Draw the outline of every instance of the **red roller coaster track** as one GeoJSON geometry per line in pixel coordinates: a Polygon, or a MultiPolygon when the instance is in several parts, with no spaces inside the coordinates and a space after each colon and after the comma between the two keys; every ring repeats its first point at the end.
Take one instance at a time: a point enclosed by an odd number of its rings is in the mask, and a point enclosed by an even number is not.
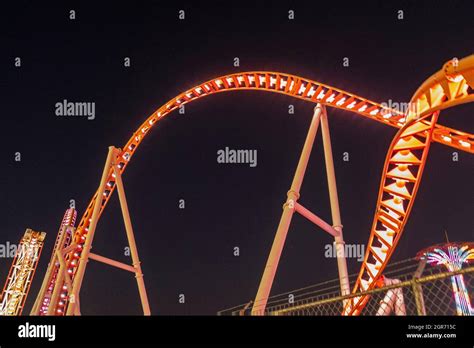
{"type": "MultiPolygon", "coordinates": [[[[279,72],[265,72],[261,71],[236,73],[219,77],[200,84],[180,94],[166,103],[151,115],[146,120],[135,132],[123,148],[116,159],[122,174],[142,141],[156,123],[180,106],[203,97],[222,92],[242,90],[250,90],[274,92],[352,112],[399,129],[389,148],[384,167],[374,218],[364,262],[354,288],[354,292],[372,289],[375,285],[375,281],[382,273],[397,245],[409,216],[419,186],[429,150],[430,142],[434,141],[454,148],[458,150],[474,153],[474,135],[440,125],[436,122],[440,111],[457,105],[474,101],[474,55],[460,60],[454,59],[445,64],[442,70],[431,77],[416,91],[411,101],[412,108],[405,114],[337,88],[304,78],[279,72]]],[[[87,236],[94,206],[100,196],[100,216],[116,186],[115,175],[111,169],[108,175],[107,188],[102,192],[96,192],[82,217],[73,238],[75,249],[67,254],[67,271],[73,280],[77,270],[84,242],[87,236]]],[[[360,296],[350,300],[344,310],[345,315],[358,315],[367,301],[367,297],[360,296]]],[[[67,310],[69,289],[63,284],[55,284],[62,287],[61,301],[57,301],[54,313],[64,315],[67,310]]]]}

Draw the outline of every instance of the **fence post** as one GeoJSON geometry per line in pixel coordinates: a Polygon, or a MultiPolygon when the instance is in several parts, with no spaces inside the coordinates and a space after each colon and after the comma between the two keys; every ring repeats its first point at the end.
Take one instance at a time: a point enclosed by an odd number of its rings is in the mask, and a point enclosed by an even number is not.
{"type": "Polygon", "coordinates": [[[414,294],[417,312],[418,316],[426,316],[426,311],[425,307],[424,302],[422,287],[417,281],[420,277],[423,272],[426,265],[426,260],[422,259],[424,260],[421,260],[416,271],[414,272],[412,280],[412,289],[414,294]]]}

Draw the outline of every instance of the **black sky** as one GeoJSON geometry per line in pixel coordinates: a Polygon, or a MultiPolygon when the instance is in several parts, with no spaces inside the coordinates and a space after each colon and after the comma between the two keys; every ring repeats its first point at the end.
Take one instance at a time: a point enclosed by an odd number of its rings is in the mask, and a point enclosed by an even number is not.
{"type": "MultiPolygon", "coordinates": [[[[75,199],[80,215],[97,187],[109,144],[121,147],[145,118],[166,101],[194,85],[217,76],[238,71],[269,70],[291,73],[326,83],[378,102],[407,102],[420,84],[450,59],[474,54],[474,2],[468,1],[441,1],[371,2],[349,5],[338,2],[317,5],[312,1],[208,2],[200,5],[177,1],[170,5],[158,3],[75,2],[56,4],[18,2],[14,7],[0,6],[0,85],[2,112],[0,243],[16,243],[27,227],[48,232],[47,241],[25,312],[29,312],[47,265],[59,223],[70,199],[75,199]],[[56,117],[54,104],[63,100],[96,102],[96,119],[56,117]],[[131,57],[131,68],[123,67],[123,57],[131,57]],[[14,68],[14,57],[21,57],[22,68],[14,68]],[[186,10],[186,20],[178,20],[179,9],[186,10]],[[295,10],[295,21],[287,20],[288,10],[295,10]],[[233,67],[233,57],[240,57],[241,68],[233,67]],[[21,152],[22,162],[14,162],[14,152],[21,152]],[[77,11],[73,22],[68,17],[70,8],[77,11]],[[343,56],[350,59],[350,67],[342,67],[343,56]],[[397,10],[404,10],[404,20],[397,20],[397,10]]],[[[219,310],[254,298],[311,117],[313,104],[275,94],[243,91],[216,95],[187,105],[185,115],[174,114],[160,122],[142,144],[123,177],[153,314],[214,314],[219,310]],[[217,164],[216,151],[225,147],[258,150],[258,167],[217,164]],[[178,199],[185,199],[186,209],[178,210],[178,199]],[[180,292],[186,295],[186,304],[177,303],[180,292]],[[295,115],[288,115],[288,104],[295,105],[295,115]],[[233,257],[233,247],[238,246],[242,255],[233,257]]],[[[348,243],[367,243],[385,155],[396,130],[350,113],[329,109],[329,117],[345,238],[348,243]],[[342,161],[342,152],[350,152],[350,162],[342,161]]],[[[418,250],[443,241],[446,228],[452,241],[472,239],[472,182],[473,156],[459,152],[459,162],[452,162],[452,149],[434,143],[415,205],[393,261],[413,257],[418,250]]],[[[337,277],[336,260],[324,258],[324,246],[332,240],[298,215],[292,222],[272,294],[337,277]]],[[[140,314],[136,285],[131,274],[90,261],[80,296],[83,314],[140,314]]],[[[101,218],[92,251],[125,262],[126,239],[117,198],[114,197],[101,218]]],[[[301,203],[330,222],[330,214],[320,137],[319,135],[302,189],[301,203]]],[[[439,123],[473,133],[472,105],[441,113],[439,123]]],[[[11,259],[0,259],[0,283],[6,278],[11,259]]],[[[359,271],[360,262],[348,260],[350,273],[359,271]]]]}

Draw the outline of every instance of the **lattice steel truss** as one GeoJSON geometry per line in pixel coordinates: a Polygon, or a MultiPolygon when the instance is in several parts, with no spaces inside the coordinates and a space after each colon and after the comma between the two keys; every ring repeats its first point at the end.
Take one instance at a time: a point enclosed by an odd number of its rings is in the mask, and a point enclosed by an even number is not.
{"type": "Polygon", "coordinates": [[[30,229],[27,229],[19,245],[11,267],[2,293],[0,305],[0,315],[9,316],[21,315],[27,295],[29,291],[41,253],[46,233],[42,232],[36,232],[30,229]]]}
{"type": "Polygon", "coordinates": [[[57,290],[55,295],[54,290],[56,282],[61,282],[64,277],[59,271],[60,267],[60,262],[57,253],[62,251],[70,245],[77,215],[77,211],[73,208],[67,209],[61,222],[54,247],[52,253],[46,276],[44,277],[42,286],[38,294],[34,305],[31,312],[32,315],[39,315],[41,316],[46,315],[52,311],[51,304],[57,296],[57,290]]]}

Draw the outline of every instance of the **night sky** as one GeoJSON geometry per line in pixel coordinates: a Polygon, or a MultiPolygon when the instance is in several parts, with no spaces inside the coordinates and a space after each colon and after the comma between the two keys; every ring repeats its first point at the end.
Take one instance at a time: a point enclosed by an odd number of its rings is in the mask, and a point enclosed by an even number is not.
{"type": "MultiPolygon", "coordinates": [[[[154,110],[181,92],[208,79],[236,71],[266,70],[290,73],[325,83],[379,102],[407,102],[418,86],[452,57],[461,58],[474,53],[474,2],[466,1],[415,1],[399,2],[375,1],[349,6],[340,2],[315,6],[313,1],[208,2],[201,5],[176,1],[171,5],[129,2],[123,3],[72,2],[60,5],[19,2],[13,7],[0,6],[0,85],[2,124],[0,190],[0,243],[17,243],[27,227],[47,232],[46,242],[24,314],[28,314],[42,280],[63,214],[73,198],[80,217],[98,185],[109,145],[123,146],[135,130],[154,110]],[[63,100],[96,102],[96,118],[55,116],[55,104],[63,100]],[[295,20],[287,19],[289,9],[295,10],[295,20]],[[69,20],[69,10],[76,10],[76,20],[69,20]],[[14,67],[15,57],[21,57],[21,68],[14,67]],[[180,9],[185,10],[185,21],[177,18],[180,9]],[[397,19],[397,10],[404,10],[404,20],[397,19]],[[131,67],[124,67],[124,57],[130,57],[131,67]],[[15,162],[15,152],[21,152],[21,162],[15,162]],[[349,67],[342,66],[344,56],[349,58],[349,67]],[[234,57],[240,58],[240,67],[234,67],[234,57]]],[[[252,91],[239,91],[211,96],[187,105],[184,116],[176,111],[159,123],[139,148],[123,177],[151,307],[153,314],[214,314],[219,310],[254,299],[309,124],[314,104],[277,94],[252,91]],[[254,169],[244,164],[218,164],[215,152],[225,148],[258,150],[258,165],[254,169]],[[295,115],[288,114],[288,104],[295,105],[295,115]],[[178,303],[179,294],[185,294],[186,304],[178,303]],[[185,199],[185,209],[179,209],[178,200],[185,199]],[[233,255],[235,246],[241,248],[239,257],[233,255]]],[[[345,242],[366,244],[372,222],[384,159],[396,129],[347,112],[328,109],[345,242]],[[343,152],[348,152],[351,160],[343,162],[343,152]]],[[[452,162],[454,149],[433,143],[413,211],[392,261],[414,257],[418,250],[445,240],[445,228],[451,241],[473,240],[473,156],[459,152],[459,162],[452,162]]],[[[338,277],[335,260],[324,257],[325,246],[333,240],[301,216],[294,216],[274,284],[272,295],[338,277]]],[[[90,260],[81,292],[82,314],[141,314],[141,309],[134,275],[90,260]]],[[[117,197],[115,193],[98,225],[92,251],[123,262],[131,262],[124,252],[127,242],[117,197]]],[[[320,134],[318,135],[301,192],[301,203],[330,223],[330,212],[320,134]]],[[[441,113],[439,123],[473,133],[474,129],[472,104],[441,113]]],[[[5,280],[12,259],[0,259],[0,284],[5,280]]],[[[357,260],[348,259],[349,273],[358,272],[360,264],[357,260]]]]}

